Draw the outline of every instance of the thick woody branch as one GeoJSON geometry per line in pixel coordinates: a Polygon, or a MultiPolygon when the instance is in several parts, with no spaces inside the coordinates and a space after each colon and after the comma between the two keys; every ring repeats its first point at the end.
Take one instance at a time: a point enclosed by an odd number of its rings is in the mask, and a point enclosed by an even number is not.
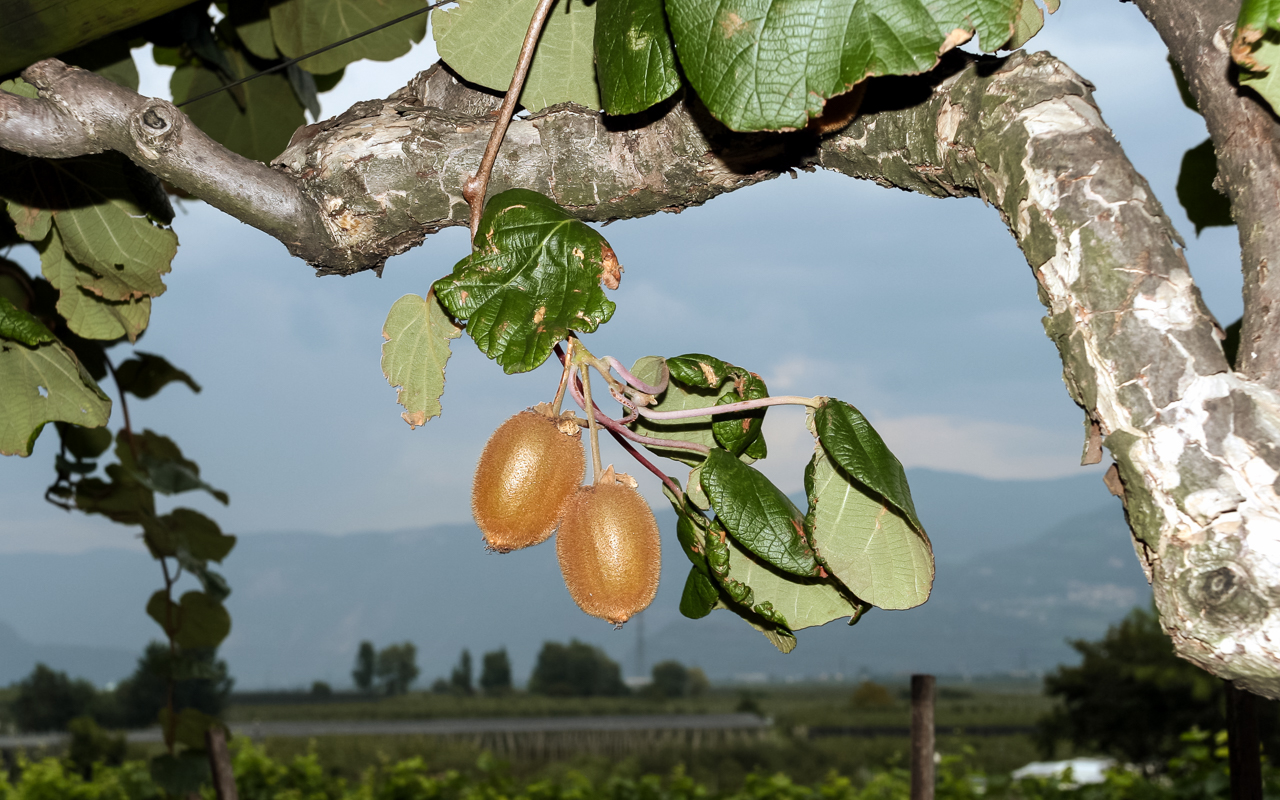
{"type": "Polygon", "coordinates": [[[49,58],[24,70],[23,78],[41,91],[40,100],[0,92],[0,147],[33,157],[64,158],[112,150],[122,153],[143,168],[282,241],[295,254],[309,260],[320,260],[328,250],[315,208],[293,179],[263,164],[241,157],[209,138],[169,102],[147,98],[85,70],[49,58]]]}
{"type": "MultiPolygon", "coordinates": [[[[1280,396],[1230,371],[1220,346],[1221,331],[1200,300],[1170,221],[1101,119],[1087,82],[1047,54],[1018,54],[1003,60],[975,60],[953,53],[929,77],[873,81],[858,120],[824,141],[806,132],[750,136],[730,133],[706,118],[693,103],[674,103],[625,124],[576,107],[560,106],[512,124],[492,178],[491,192],[517,186],[541,191],[586,220],[607,220],[681,209],[796,168],[823,168],[936,197],[979,196],[995,207],[1017,239],[1039,283],[1047,332],[1060,350],[1068,388],[1117,462],[1111,485],[1122,494],[1139,556],[1151,579],[1164,624],[1182,655],[1261,694],[1280,693],[1280,557],[1280,396]]],[[[310,212],[319,245],[305,256],[323,272],[348,273],[375,267],[445,226],[467,224],[468,209],[459,187],[481,161],[497,98],[467,89],[437,66],[391,97],[358,104],[338,118],[301,129],[267,176],[284,184],[261,211],[247,201],[231,212],[250,223],[274,201],[297,211],[276,216],[302,229],[310,212]]],[[[125,93],[103,101],[94,125],[85,125],[94,147],[118,146],[149,170],[170,177],[173,157],[137,157],[136,131],[147,107],[171,113],[163,121],[196,142],[195,130],[167,105],[125,93]],[[108,110],[124,103],[133,113],[108,110]]],[[[0,121],[0,147],[16,135],[0,121]]],[[[49,102],[64,103],[39,74],[49,102]]],[[[74,107],[100,107],[82,97],[74,107]]]]}
{"type": "Polygon", "coordinates": [[[1229,197],[1241,244],[1245,308],[1237,370],[1273,389],[1280,389],[1280,269],[1280,217],[1280,122],[1252,91],[1239,88],[1232,80],[1236,70],[1228,54],[1240,5],[1239,0],[1201,0],[1173,3],[1162,0],[1136,0],[1136,4],[1153,24],[1186,76],[1212,138],[1218,160],[1219,182],[1229,197]]]}

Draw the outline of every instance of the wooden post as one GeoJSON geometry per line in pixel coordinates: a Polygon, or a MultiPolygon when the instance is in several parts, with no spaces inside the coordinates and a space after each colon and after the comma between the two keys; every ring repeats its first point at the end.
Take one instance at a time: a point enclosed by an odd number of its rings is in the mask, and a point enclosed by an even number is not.
{"type": "Polygon", "coordinates": [[[1258,719],[1258,696],[1238,688],[1230,681],[1224,681],[1226,693],[1226,710],[1229,752],[1230,792],[1232,800],[1262,800],[1261,758],[1258,719]]]}
{"type": "Polygon", "coordinates": [[[216,800],[239,800],[227,744],[226,729],[219,725],[215,725],[206,730],[206,742],[216,800]]]}
{"type": "Polygon", "coordinates": [[[911,781],[910,800],[933,800],[935,791],[935,677],[931,675],[911,675],[911,754],[910,759],[911,781]]]}

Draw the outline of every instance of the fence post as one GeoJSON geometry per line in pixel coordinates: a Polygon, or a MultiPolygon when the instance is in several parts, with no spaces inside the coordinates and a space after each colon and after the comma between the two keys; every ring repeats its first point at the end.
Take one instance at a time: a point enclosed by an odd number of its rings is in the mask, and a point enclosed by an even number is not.
{"type": "Polygon", "coordinates": [[[1230,779],[1230,793],[1232,800],[1263,800],[1257,696],[1237,687],[1230,681],[1224,681],[1226,693],[1226,703],[1228,738],[1228,752],[1230,779]]]}
{"type": "Polygon", "coordinates": [[[910,800],[934,800],[935,789],[935,677],[931,675],[918,675],[911,675],[911,756],[910,760],[911,778],[910,800]]]}
{"type": "Polygon", "coordinates": [[[206,742],[216,800],[239,800],[227,744],[226,729],[219,725],[215,725],[206,730],[206,742]]]}

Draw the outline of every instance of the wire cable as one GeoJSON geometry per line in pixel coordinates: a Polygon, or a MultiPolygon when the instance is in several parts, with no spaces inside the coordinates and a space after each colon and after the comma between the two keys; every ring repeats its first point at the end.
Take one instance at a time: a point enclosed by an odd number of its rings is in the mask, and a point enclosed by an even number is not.
{"type": "Polygon", "coordinates": [[[422,8],[320,48],[295,58],[289,59],[253,74],[183,101],[174,105],[181,107],[201,100],[243,84],[259,77],[277,72],[306,59],[323,53],[371,34],[426,13],[439,7],[457,1],[455,0],[439,0],[422,8]]]}

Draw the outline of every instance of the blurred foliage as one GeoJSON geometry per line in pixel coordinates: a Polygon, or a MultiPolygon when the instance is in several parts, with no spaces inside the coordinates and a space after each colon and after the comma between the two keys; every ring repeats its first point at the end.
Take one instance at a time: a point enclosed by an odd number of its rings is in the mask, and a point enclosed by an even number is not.
{"type": "MultiPolygon", "coordinates": [[[[253,800],[503,800],[897,800],[909,796],[909,773],[898,764],[847,775],[833,770],[806,783],[777,770],[753,770],[731,786],[710,786],[679,764],[660,774],[590,774],[574,769],[529,780],[516,777],[505,763],[483,752],[465,769],[440,769],[436,762],[419,756],[395,761],[386,758],[353,779],[336,773],[315,748],[286,757],[243,739],[233,741],[233,761],[240,798],[253,800]]],[[[976,766],[973,751],[966,748],[943,755],[938,766],[937,800],[973,800],[984,798],[1019,800],[1208,800],[1227,796],[1227,766],[1223,734],[1215,736],[1195,729],[1183,735],[1166,774],[1154,776],[1137,769],[1112,769],[1100,784],[1075,785],[1068,774],[1060,778],[1011,780],[1007,774],[988,773],[976,766]]],[[[142,762],[130,761],[114,766],[99,762],[87,778],[68,762],[49,757],[34,762],[18,756],[16,778],[0,777],[0,800],[44,800],[49,797],[76,800],[150,800],[159,796],[142,762]]],[[[1280,790],[1280,772],[1268,764],[1264,768],[1264,794],[1274,797],[1280,790]]]]}
{"type": "Polygon", "coordinates": [[[531,693],[559,697],[619,696],[627,694],[629,690],[622,680],[620,667],[601,650],[574,639],[567,645],[547,641],[539,653],[528,687],[531,693]]]}
{"type": "MultiPolygon", "coordinates": [[[[1038,739],[1043,754],[1053,753],[1059,741],[1067,741],[1084,750],[1105,753],[1136,763],[1164,763],[1183,748],[1179,735],[1192,728],[1216,730],[1225,725],[1223,681],[1175,655],[1171,641],[1162,630],[1154,610],[1135,608],[1125,619],[1111,626],[1100,641],[1075,640],[1070,644],[1083,656],[1079,666],[1061,666],[1045,678],[1045,694],[1060,700],[1061,706],[1038,722],[1038,739]]],[[[1266,752],[1275,754],[1280,744],[1277,707],[1275,702],[1259,703],[1261,732],[1266,752]]]]}
{"type": "Polygon", "coordinates": [[[56,671],[40,662],[27,677],[18,683],[16,695],[10,705],[10,712],[17,727],[24,731],[38,732],[64,730],[71,720],[91,712],[98,699],[98,692],[92,684],[82,679],[73,680],[64,672],[56,671]]]}
{"type": "Polygon", "coordinates": [[[482,667],[480,679],[480,686],[485,695],[500,696],[512,691],[512,681],[510,660],[505,647],[498,650],[484,653],[482,660],[482,667]]]}

